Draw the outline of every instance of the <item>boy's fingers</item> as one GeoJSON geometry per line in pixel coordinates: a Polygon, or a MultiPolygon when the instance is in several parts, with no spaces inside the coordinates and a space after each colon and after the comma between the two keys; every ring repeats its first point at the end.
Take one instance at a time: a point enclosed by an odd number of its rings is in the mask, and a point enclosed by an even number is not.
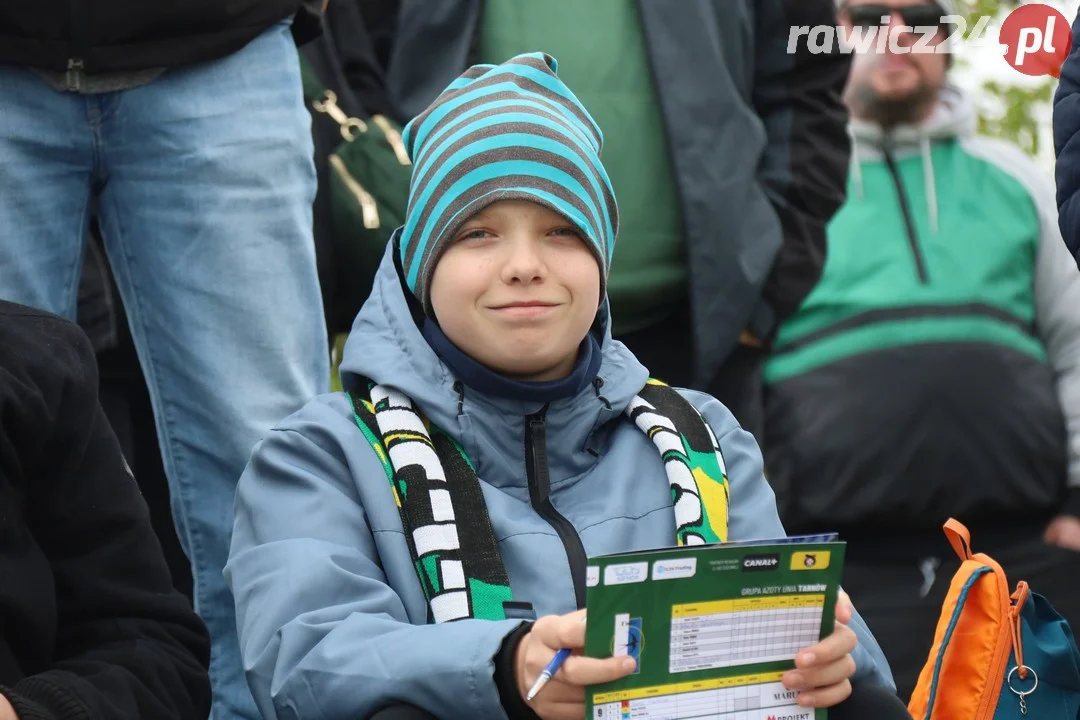
{"type": "Polygon", "coordinates": [[[854,613],[854,607],[848,594],[844,590],[839,590],[836,605],[835,617],[837,621],[845,625],[850,624],[854,613]]]}
{"type": "Polygon", "coordinates": [[[554,679],[545,686],[542,690],[530,703],[535,706],[540,705],[548,706],[561,704],[578,705],[583,705],[585,701],[585,690],[584,686],[575,685],[562,681],[562,669],[554,679]]]}
{"type": "Polygon", "coordinates": [[[788,689],[812,691],[818,688],[824,688],[839,684],[849,679],[854,673],[856,669],[855,662],[851,655],[846,655],[840,659],[826,665],[786,672],[782,681],[788,689]]]}
{"type": "Polygon", "coordinates": [[[853,631],[845,625],[837,623],[833,633],[817,644],[799,652],[796,656],[796,666],[800,669],[829,664],[853,652],[857,645],[857,637],[853,631]]]}
{"type": "Polygon", "coordinates": [[[557,617],[558,624],[557,629],[557,642],[559,648],[566,648],[579,649],[585,646],[585,635],[584,610],[557,617]]]}
{"type": "Polygon", "coordinates": [[[543,716],[547,720],[581,720],[585,715],[585,708],[584,701],[577,703],[564,703],[562,702],[545,706],[543,716]]]}
{"type": "Polygon", "coordinates": [[[814,707],[818,708],[834,706],[847,699],[852,690],[850,681],[844,680],[843,682],[827,687],[816,689],[798,694],[797,702],[804,707],[814,707]]]}
{"type": "Polygon", "coordinates": [[[626,676],[635,670],[636,664],[633,659],[625,656],[600,659],[581,656],[570,656],[560,671],[561,679],[565,682],[582,686],[610,682],[626,676]]]}
{"type": "Polygon", "coordinates": [[[538,619],[530,631],[543,645],[555,651],[563,648],[580,649],[584,647],[585,631],[585,625],[582,621],[584,611],[581,611],[561,616],[545,616],[538,619]]]}
{"type": "Polygon", "coordinates": [[[529,633],[537,642],[546,647],[552,649],[558,649],[558,618],[555,616],[545,616],[538,619],[529,631],[529,633]]]}

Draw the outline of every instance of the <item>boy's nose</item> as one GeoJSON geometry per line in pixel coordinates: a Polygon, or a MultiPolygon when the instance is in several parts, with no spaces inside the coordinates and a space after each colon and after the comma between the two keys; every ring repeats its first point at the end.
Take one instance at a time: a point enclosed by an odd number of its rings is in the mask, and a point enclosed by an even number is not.
{"type": "Polygon", "coordinates": [[[530,283],[543,278],[546,274],[546,267],[536,241],[529,238],[517,238],[509,244],[509,255],[504,266],[504,279],[508,282],[530,283]]]}

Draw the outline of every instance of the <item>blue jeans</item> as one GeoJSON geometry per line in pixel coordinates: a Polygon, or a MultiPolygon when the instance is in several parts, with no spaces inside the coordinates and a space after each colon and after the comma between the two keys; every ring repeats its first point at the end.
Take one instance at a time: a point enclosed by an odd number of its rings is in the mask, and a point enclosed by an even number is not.
{"type": "Polygon", "coordinates": [[[329,387],[329,356],[312,237],[312,204],[316,185],[309,117],[303,104],[297,53],[285,21],[232,56],[216,62],[168,71],[147,85],[113,93],[86,96],[56,91],[31,70],[0,66],[0,297],[74,317],[89,215],[96,205],[110,263],[122,295],[152,400],[178,535],[192,565],[196,608],[211,631],[215,720],[259,717],[244,678],[238,643],[233,600],[222,573],[229,551],[235,486],[255,444],[275,423],[329,387]]]}

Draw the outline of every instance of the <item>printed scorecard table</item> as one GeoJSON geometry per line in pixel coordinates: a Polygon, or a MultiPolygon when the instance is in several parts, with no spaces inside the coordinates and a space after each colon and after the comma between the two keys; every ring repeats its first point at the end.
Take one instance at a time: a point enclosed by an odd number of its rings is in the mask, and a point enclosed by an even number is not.
{"type": "Polygon", "coordinates": [[[596,720],[621,720],[626,717],[641,720],[685,720],[701,718],[713,718],[723,720],[814,720],[814,710],[800,707],[795,702],[795,693],[786,689],[779,680],[781,672],[762,675],[740,676],[717,681],[681,684],[651,688],[644,691],[603,694],[595,696],[592,718],[596,720]]]}
{"type": "Polygon", "coordinates": [[[803,595],[764,597],[680,605],[672,607],[669,673],[675,673],[793,659],[796,652],[818,642],[825,601],[824,593],[803,595]]]}
{"type": "Polygon", "coordinates": [[[734,543],[623,554],[591,559],[588,575],[586,654],[593,657],[631,655],[638,663],[637,671],[626,678],[587,689],[587,717],[597,720],[825,720],[828,711],[799,707],[795,694],[780,682],[784,672],[794,667],[794,655],[831,632],[845,548],[833,535],[749,543],[734,543]]]}

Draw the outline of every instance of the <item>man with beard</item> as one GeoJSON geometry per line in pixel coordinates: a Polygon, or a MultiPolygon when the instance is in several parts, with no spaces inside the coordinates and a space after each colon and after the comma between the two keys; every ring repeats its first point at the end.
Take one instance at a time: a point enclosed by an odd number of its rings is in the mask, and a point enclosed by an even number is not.
{"type": "Polygon", "coordinates": [[[857,54],[845,97],[852,115],[853,159],[847,202],[828,227],[828,253],[822,281],[780,329],[766,369],[766,463],[789,533],[837,529],[850,544],[845,585],[890,659],[901,697],[908,698],[926,659],[956,560],[942,532],[942,523],[953,516],[970,527],[976,548],[1000,561],[1011,581],[1026,580],[1080,628],[1080,595],[1066,585],[1080,573],[1080,308],[1080,277],[1057,228],[1053,189],[1026,155],[1011,146],[974,136],[974,112],[961,93],[947,81],[948,53],[914,51],[925,26],[936,51],[949,32],[940,19],[953,10],[921,0],[848,0],[840,16],[846,33],[890,30],[897,42],[857,54]]]}

